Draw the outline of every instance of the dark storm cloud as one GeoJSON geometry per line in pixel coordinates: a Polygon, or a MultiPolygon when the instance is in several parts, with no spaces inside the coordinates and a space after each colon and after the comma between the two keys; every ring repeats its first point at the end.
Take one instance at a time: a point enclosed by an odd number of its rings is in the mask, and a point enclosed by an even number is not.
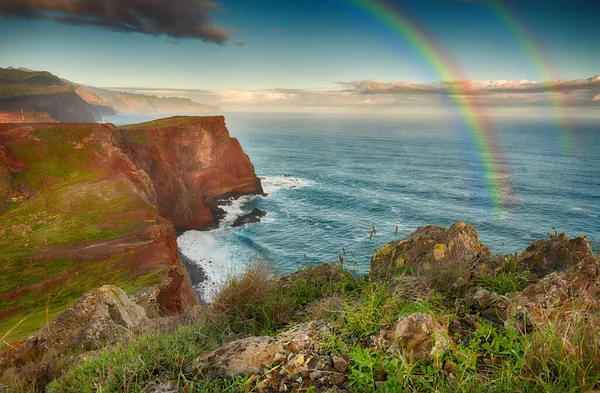
{"type": "Polygon", "coordinates": [[[229,38],[229,33],[212,25],[212,19],[209,13],[219,7],[209,0],[1,0],[0,5],[0,15],[10,18],[41,19],[52,20],[63,24],[86,25],[95,26],[113,31],[124,32],[133,32],[157,36],[162,35],[177,39],[186,38],[195,39],[222,44],[229,38]]]}

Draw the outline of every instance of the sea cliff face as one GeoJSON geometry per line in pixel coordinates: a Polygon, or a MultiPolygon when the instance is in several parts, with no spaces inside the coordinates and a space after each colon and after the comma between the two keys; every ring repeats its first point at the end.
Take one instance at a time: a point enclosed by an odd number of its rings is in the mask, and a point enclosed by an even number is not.
{"type": "MultiPolygon", "coordinates": [[[[102,117],[95,107],[87,103],[78,95],[73,91],[72,87],[68,86],[61,92],[55,92],[35,94],[30,94],[7,98],[0,99],[0,112],[5,113],[16,113],[20,115],[21,111],[28,113],[45,113],[51,115],[50,119],[38,119],[44,116],[30,116],[29,121],[50,121],[55,120],[61,122],[73,122],[80,123],[101,121],[102,117]]],[[[0,122],[6,122],[1,117],[0,122]]]]}
{"type": "Polygon", "coordinates": [[[142,303],[150,299],[159,314],[174,314],[197,302],[188,277],[181,263],[176,242],[175,227],[185,228],[202,227],[212,223],[211,199],[232,194],[263,192],[252,165],[235,138],[230,138],[223,117],[177,117],[120,129],[110,124],[0,124],[0,264],[4,267],[0,274],[0,330],[6,331],[25,316],[29,317],[12,334],[12,338],[19,338],[41,327],[45,321],[62,311],[85,292],[105,284],[119,285],[131,294],[144,287],[153,287],[152,291],[138,297],[142,303]]]}

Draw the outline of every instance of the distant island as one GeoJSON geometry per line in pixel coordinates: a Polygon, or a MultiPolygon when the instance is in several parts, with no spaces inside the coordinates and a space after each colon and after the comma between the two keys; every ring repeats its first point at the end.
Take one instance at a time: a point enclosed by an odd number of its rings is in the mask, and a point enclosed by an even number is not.
{"type": "Polygon", "coordinates": [[[10,68],[0,68],[0,123],[61,122],[97,122],[102,121],[102,115],[113,115],[117,113],[164,113],[183,112],[192,113],[221,111],[220,107],[197,103],[188,98],[176,97],[159,97],[152,95],[135,94],[81,85],[58,77],[46,71],[36,71],[23,68],[10,68]]]}

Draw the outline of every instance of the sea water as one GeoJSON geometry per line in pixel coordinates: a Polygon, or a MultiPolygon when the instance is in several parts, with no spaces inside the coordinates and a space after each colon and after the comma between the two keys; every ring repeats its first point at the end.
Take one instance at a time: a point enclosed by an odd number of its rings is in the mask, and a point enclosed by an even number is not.
{"type": "MultiPolygon", "coordinates": [[[[218,228],[208,231],[188,231],[177,237],[181,252],[204,269],[209,279],[200,284],[206,293],[220,281],[239,270],[256,258],[267,258],[282,272],[291,272],[299,267],[326,262],[337,262],[342,254],[346,264],[366,271],[373,251],[392,240],[402,238],[420,226],[429,225],[448,226],[457,221],[465,221],[475,226],[482,241],[498,254],[520,252],[533,241],[556,231],[565,232],[570,236],[588,235],[600,240],[600,121],[587,119],[572,120],[567,131],[550,119],[499,119],[491,124],[495,145],[478,144],[472,132],[458,119],[415,119],[378,115],[270,114],[228,113],[225,118],[231,135],[239,139],[244,150],[250,157],[268,196],[245,196],[224,207],[229,212],[218,228]],[[230,225],[238,215],[249,212],[256,207],[268,212],[261,222],[234,228],[230,225]],[[498,190],[487,186],[486,176],[495,178],[509,186],[509,196],[501,207],[494,203],[498,190]],[[502,174],[486,167],[481,160],[487,149],[494,152],[505,170],[502,174]]],[[[119,116],[108,120],[120,124],[160,117],[161,115],[130,118],[119,116]]]]}

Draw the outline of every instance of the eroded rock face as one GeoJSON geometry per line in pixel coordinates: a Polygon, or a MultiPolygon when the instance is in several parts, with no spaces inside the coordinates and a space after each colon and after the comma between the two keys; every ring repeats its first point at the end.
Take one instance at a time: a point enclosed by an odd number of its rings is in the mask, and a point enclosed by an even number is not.
{"type": "Polygon", "coordinates": [[[393,333],[393,338],[398,346],[403,350],[408,358],[416,361],[421,359],[430,358],[436,354],[442,352],[447,349],[449,344],[447,331],[435,319],[433,315],[425,313],[412,313],[400,317],[393,333]]]}
{"type": "Polygon", "coordinates": [[[563,233],[557,235],[553,235],[546,239],[541,239],[534,242],[519,255],[519,262],[524,265],[531,271],[541,277],[556,271],[562,271],[570,267],[575,265],[587,257],[592,256],[592,252],[588,242],[584,237],[576,237],[570,240],[567,235],[563,233]]]}
{"type": "Polygon", "coordinates": [[[43,329],[34,335],[8,354],[9,364],[22,364],[41,359],[47,354],[57,353],[59,354],[69,350],[94,350],[119,341],[125,337],[141,328],[148,320],[144,309],[131,301],[123,290],[114,286],[106,285],[87,293],[76,303],[60,314],[43,329]]]}
{"type": "Polygon", "coordinates": [[[433,265],[443,260],[448,260],[458,263],[463,262],[467,263],[475,262],[480,258],[489,256],[490,252],[487,246],[479,242],[478,234],[474,227],[463,222],[453,224],[449,229],[436,226],[429,226],[421,227],[403,239],[389,243],[375,253],[371,261],[371,276],[380,279],[391,276],[399,268],[403,266],[415,267],[433,265]]]}
{"type": "Polygon", "coordinates": [[[150,177],[156,191],[158,208],[162,216],[168,219],[179,229],[206,227],[214,221],[211,209],[216,208],[215,199],[244,194],[262,194],[263,190],[248,156],[243,151],[237,139],[230,137],[223,116],[210,116],[208,117],[176,117],[120,128],[128,142],[128,153],[138,168],[143,169],[150,177]]]}

